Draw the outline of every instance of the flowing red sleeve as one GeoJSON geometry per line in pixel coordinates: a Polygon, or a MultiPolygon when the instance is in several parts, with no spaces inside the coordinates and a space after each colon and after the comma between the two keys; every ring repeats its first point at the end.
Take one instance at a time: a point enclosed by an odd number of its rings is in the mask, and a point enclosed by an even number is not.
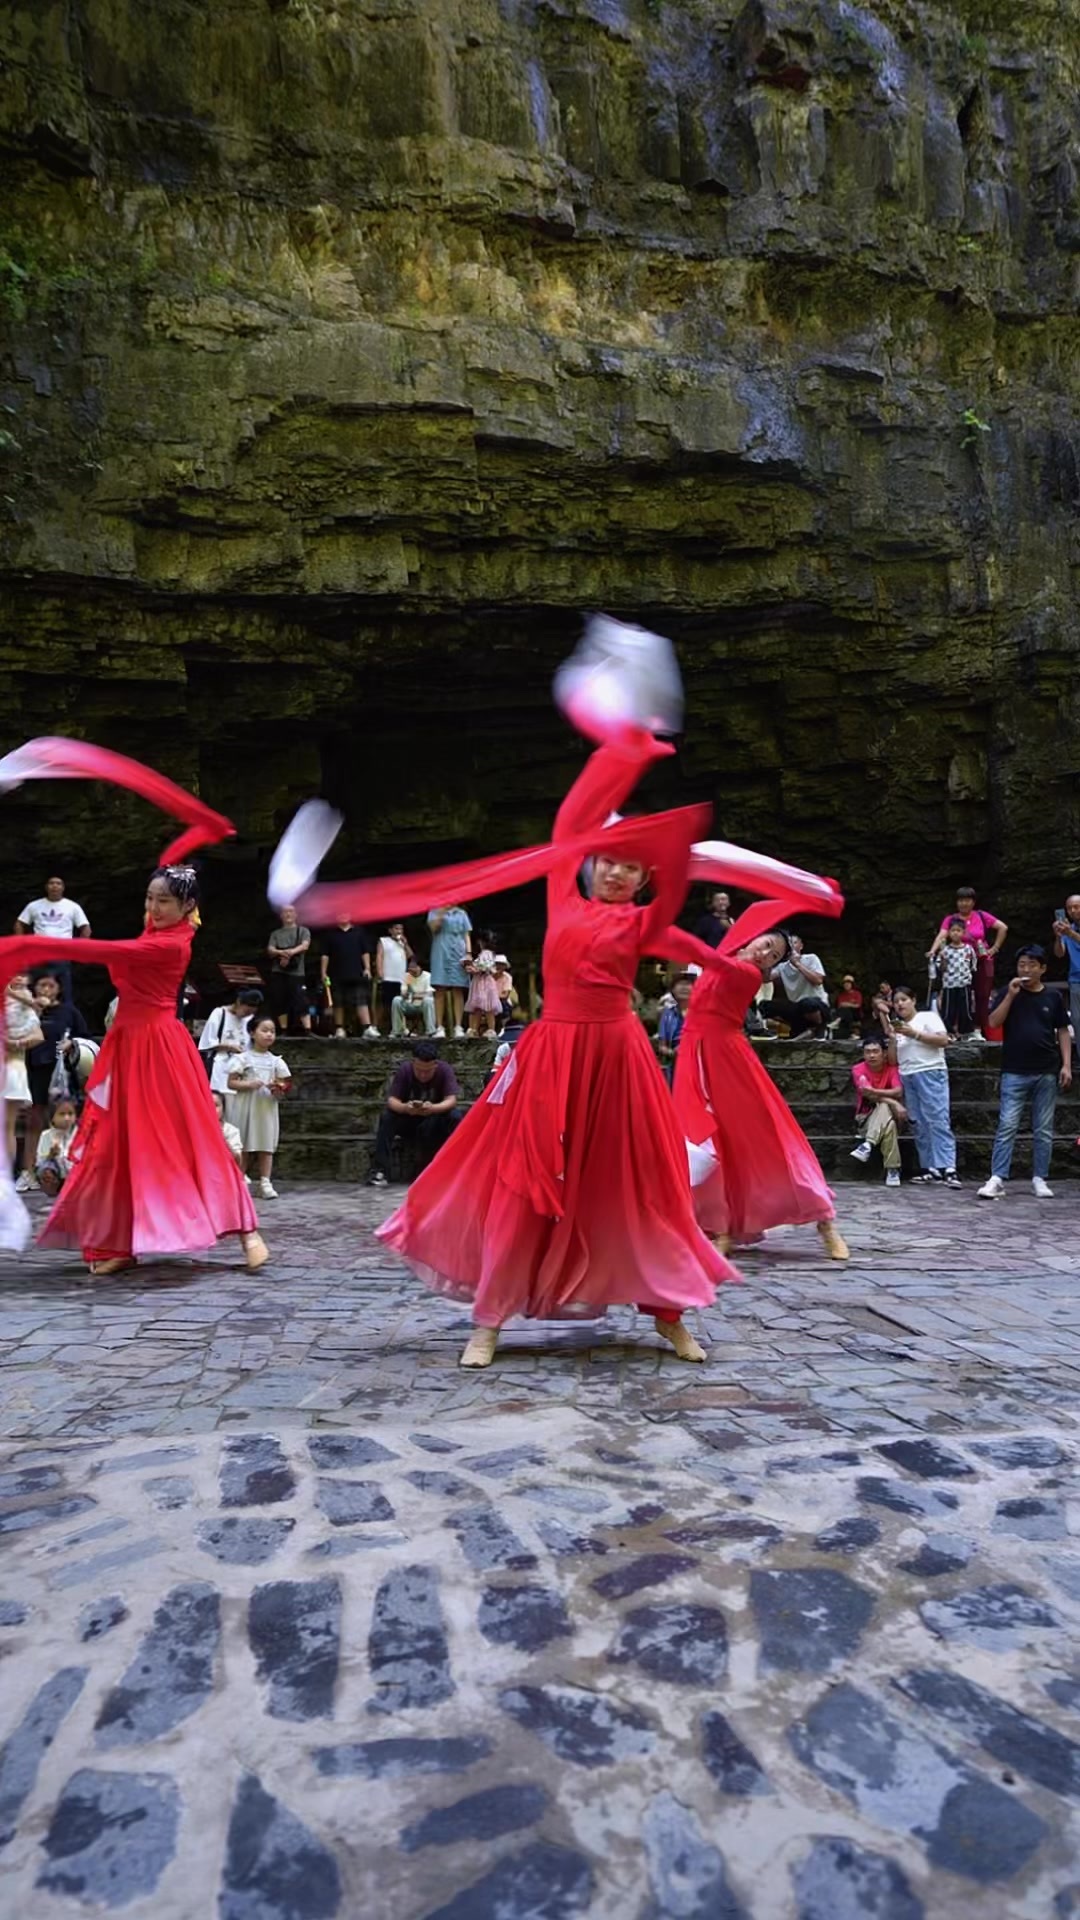
{"type": "Polygon", "coordinates": [[[551,873],[554,867],[569,863],[573,870],[597,848],[651,861],[650,849],[666,843],[669,829],[681,846],[687,833],[699,833],[709,817],[709,808],[693,807],[653,815],[635,816],[607,827],[597,827],[555,845],[551,843],[514,853],[483,856],[476,860],[410,874],[351,881],[316,883],[295,901],[298,916],[306,926],[326,926],[348,918],[358,923],[427,912],[434,902],[465,902],[502,892],[551,873]]]}
{"type": "Polygon", "coordinates": [[[214,844],[235,834],[233,823],[171,780],[131,758],[87,742],[47,736],[32,740],[0,759],[0,793],[35,778],[72,778],[99,779],[133,792],[186,824],[186,831],[171,842],[161,854],[160,865],[178,864],[201,846],[214,844]]]}

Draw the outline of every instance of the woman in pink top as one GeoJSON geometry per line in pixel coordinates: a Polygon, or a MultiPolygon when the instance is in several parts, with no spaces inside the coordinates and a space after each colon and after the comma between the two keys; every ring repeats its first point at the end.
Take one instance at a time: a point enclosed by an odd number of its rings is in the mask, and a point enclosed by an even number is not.
{"type": "Polygon", "coordinates": [[[994,961],[1008,933],[1007,923],[985,910],[977,907],[975,891],[970,887],[962,887],[957,891],[955,911],[946,915],[927,955],[927,959],[934,959],[946,942],[950,922],[958,916],[965,922],[965,941],[974,948],[980,957],[974,985],[976,1025],[985,1033],[994,976],[994,961]]]}

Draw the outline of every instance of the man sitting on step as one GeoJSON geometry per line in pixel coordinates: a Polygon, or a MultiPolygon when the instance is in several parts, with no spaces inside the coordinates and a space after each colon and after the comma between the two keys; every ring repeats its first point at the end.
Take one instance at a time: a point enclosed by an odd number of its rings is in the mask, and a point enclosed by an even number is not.
{"type": "Polygon", "coordinates": [[[883,1041],[872,1036],[863,1042],[863,1059],[852,1068],[852,1077],[856,1090],[855,1120],[862,1139],[850,1157],[864,1163],[869,1160],[875,1145],[880,1148],[885,1169],[885,1184],[891,1188],[901,1185],[901,1157],[898,1136],[899,1123],[907,1117],[902,1102],[902,1087],[898,1069],[889,1063],[883,1041]]]}
{"type": "Polygon", "coordinates": [[[456,1111],[460,1088],[452,1068],[440,1059],[434,1041],[422,1040],[413,1043],[411,1056],[400,1064],[393,1075],[385,1107],[378,1124],[367,1185],[385,1188],[391,1176],[391,1155],[395,1141],[415,1141],[420,1162],[417,1173],[427,1166],[453,1130],[460,1116],[456,1111]]]}

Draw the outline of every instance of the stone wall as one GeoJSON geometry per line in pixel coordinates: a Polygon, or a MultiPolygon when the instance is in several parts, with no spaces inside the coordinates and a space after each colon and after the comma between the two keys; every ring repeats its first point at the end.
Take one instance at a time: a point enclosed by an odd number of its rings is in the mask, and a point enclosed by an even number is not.
{"type": "MultiPolygon", "coordinates": [[[[141,753],[236,816],[241,840],[209,874],[218,945],[250,944],[266,853],[296,800],[321,785],[349,811],[342,867],[390,868],[538,837],[581,754],[549,707],[549,673],[590,606],[661,625],[679,644],[689,691],[685,749],[647,799],[713,798],[721,832],[838,874],[853,899],[848,920],[820,943],[866,968],[912,966],[956,879],[974,878],[1022,933],[1043,926],[1077,854],[1078,267],[1080,263],[1080,5],[1071,0],[862,7],[827,0],[154,0],[11,0],[0,22],[0,568],[0,745],[49,728],[141,753]]],[[[127,930],[157,827],[141,808],[76,787],[5,800],[5,896],[63,863],[107,930],[127,930]]]]}

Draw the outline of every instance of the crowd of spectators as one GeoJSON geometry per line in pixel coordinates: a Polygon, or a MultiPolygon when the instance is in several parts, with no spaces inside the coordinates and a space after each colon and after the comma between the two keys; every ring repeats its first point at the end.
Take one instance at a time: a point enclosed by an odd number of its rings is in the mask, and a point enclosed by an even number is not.
{"type": "MultiPolygon", "coordinates": [[[[1080,1031],[1080,894],[1069,895],[1050,921],[1053,956],[1068,976],[1063,982],[1047,979],[1049,953],[1039,944],[1020,948],[1010,983],[995,993],[994,971],[1010,929],[964,885],[931,937],[924,993],[883,980],[865,993],[850,971],[831,989],[825,962],[796,935],[747,1015],[747,1031],[794,1041],[861,1039],[861,1056],[853,1070],[857,1140],[852,1157],[865,1163],[879,1153],[888,1187],[901,1182],[901,1136],[910,1131],[923,1184],[960,1185],[949,1105],[948,1049],[975,1036],[1000,1043],[1000,1110],[989,1178],[979,1192],[992,1199],[1004,1193],[1018,1131],[1031,1112],[1035,1193],[1050,1198],[1047,1181],[1057,1096],[1070,1085],[1073,1039],[1080,1031]]],[[[494,1044],[493,1073],[501,1070],[530,1018],[494,931],[474,928],[466,908],[450,904],[427,913],[423,956],[400,920],[378,932],[347,921],[313,934],[287,905],[260,954],[262,986],[244,985],[211,1011],[197,1038],[223,1123],[260,1195],[269,1198],[280,1100],[289,1087],[288,1068],[273,1044],[285,1033],[415,1041],[395,1075],[377,1141],[373,1178],[381,1185],[403,1140],[421,1160],[438,1149],[459,1117],[457,1081],[435,1045],[442,1038],[494,1044]]],[[[13,1154],[18,1116],[24,1125],[19,1187],[56,1189],[68,1170],[66,1147],[96,1050],[75,999],[70,965],[54,963],[11,984],[6,999],[5,1145],[13,1154]]],[[[90,935],[89,916],[57,875],[18,914],[15,931],[74,940],[90,935]]],[[[690,968],[671,977],[656,1006],[658,1055],[671,1082],[694,981],[690,968]]],[[[715,949],[734,924],[731,896],[716,889],[690,924],[699,939],[715,949]]],[[[196,991],[189,985],[176,1010],[183,1018],[196,991]]],[[[637,995],[646,1018],[654,1010],[637,995]]]]}

